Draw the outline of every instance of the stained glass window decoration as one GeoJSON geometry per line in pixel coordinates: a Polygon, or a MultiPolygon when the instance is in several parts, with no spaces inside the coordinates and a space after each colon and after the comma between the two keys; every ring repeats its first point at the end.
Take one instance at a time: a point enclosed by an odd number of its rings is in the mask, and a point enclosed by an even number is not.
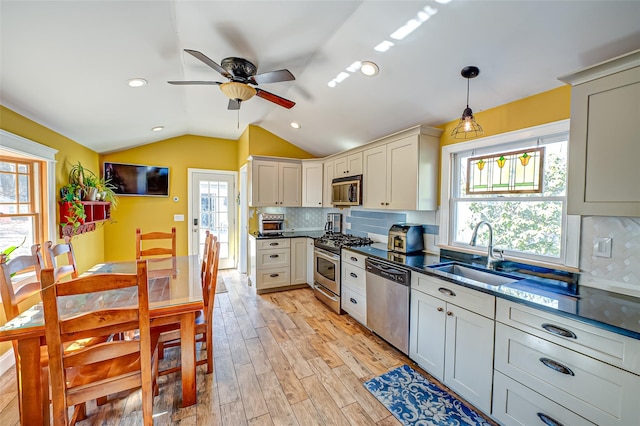
{"type": "Polygon", "coordinates": [[[469,158],[467,164],[467,177],[466,188],[467,194],[504,194],[527,193],[542,193],[543,166],[544,160],[544,147],[537,147],[524,150],[515,151],[469,158]]]}

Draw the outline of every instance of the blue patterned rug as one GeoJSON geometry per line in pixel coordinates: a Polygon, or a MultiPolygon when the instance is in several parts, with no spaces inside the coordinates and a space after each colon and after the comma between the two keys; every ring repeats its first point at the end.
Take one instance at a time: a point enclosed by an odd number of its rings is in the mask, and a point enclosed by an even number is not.
{"type": "Polygon", "coordinates": [[[478,413],[464,405],[461,401],[429,381],[406,364],[382,375],[365,382],[364,386],[404,425],[424,426],[429,425],[467,425],[490,426],[478,413]]]}

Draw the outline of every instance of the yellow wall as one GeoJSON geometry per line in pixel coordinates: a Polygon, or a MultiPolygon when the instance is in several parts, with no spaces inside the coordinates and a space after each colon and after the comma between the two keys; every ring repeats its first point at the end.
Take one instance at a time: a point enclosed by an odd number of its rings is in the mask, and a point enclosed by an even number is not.
{"type": "Polygon", "coordinates": [[[178,255],[188,255],[188,222],[188,174],[187,169],[192,168],[237,171],[237,141],[231,140],[189,135],[185,135],[142,146],[101,156],[101,161],[168,166],[170,170],[170,197],[153,197],[123,196],[119,197],[118,208],[112,215],[116,222],[105,225],[105,261],[131,259],[135,257],[135,228],[140,227],[143,232],[168,230],[175,225],[177,232],[177,247],[178,255]],[[186,220],[182,222],[173,222],[173,214],[183,214],[186,220]],[[175,196],[180,197],[178,202],[172,201],[175,196]]]}
{"type": "MultiPolygon", "coordinates": [[[[485,137],[522,129],[570,118],[570,108],[571,86],[566,85],[558,88],[474,114],[476,120],[483,128],[485,137]]],[[[449,135],[460,120],[456,120],[437,127],[444,129],[440,142],[442,146],[467,141],[464,139],[454,139],[449,135]]]]}
{"type": "MultiPolygon", "coordinates": [[[[315,157],[302,149],[260,127],[251,124],[248,128],[248,138],[249,146],[248,155],[265,156],[306,159],[315,157]]],[[[240,159],[243,165],[246,161],[246,157],[240,159]]]]}

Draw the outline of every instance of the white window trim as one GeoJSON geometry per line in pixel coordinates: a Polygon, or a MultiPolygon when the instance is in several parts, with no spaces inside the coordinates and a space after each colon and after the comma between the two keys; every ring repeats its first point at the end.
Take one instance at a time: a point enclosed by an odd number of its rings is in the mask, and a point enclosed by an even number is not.
{"type": "Polygon", "coordinates": [[[59,152],[57,150],[35,142],[4,130],[0,129],[0,147],[8,151],[16,154],[28,156],[43,161],[47,161],[47,183],[48,191],[47,198],[49,240],[53,241],[57,241],[57,232],[56,217],[57,203],[55,173],[55,166],[57,162],[54,156],[59,152]]]}
{"type": "MultiPolygon", "coordinates": [[[[441,185],[440,190],[441,198],[440,203],[439,232],[438,246],[445,248],[452,248],[451,239],[450,200],[453,180],[454,166],[453,158],[456,153],[474,149],[485,148],[489,146],[498,145],[519,140],[530,139],[563,132],[569,132],[569,119],[550,123],[470,141],[443,146],[441,154],[441,185]]],[[[567,215],[565,242],[565,257],[561,260],[563,265],[573,268],[579,268],[580,222],[580,216],[572,215],[567,215]]]]}

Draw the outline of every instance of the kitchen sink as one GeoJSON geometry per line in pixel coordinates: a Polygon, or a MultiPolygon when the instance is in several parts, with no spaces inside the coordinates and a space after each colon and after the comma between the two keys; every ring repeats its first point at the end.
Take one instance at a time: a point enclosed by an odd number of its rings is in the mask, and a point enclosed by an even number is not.
{"type": "Polygon", "coordinates": [[[498,273],[492,271],[477,269],[469,266],[456,263],[450,263],[452,264],[438,265],[431,266],[430,268],[443,272],[470,280],[493,286],[498,286],[515,282],[521,279],[515,277],[498,273]]]}

